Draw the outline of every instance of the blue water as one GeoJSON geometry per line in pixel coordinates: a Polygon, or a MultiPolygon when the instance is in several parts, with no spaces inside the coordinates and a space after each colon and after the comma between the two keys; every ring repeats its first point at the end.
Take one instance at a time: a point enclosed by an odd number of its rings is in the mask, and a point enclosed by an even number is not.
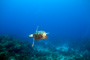
{"type": "Polygon", "coordinates": [[[65,60],[90,60],[90,0],[0,0],[0,59],[4,59],[8,58],[8,60],[15,60],[19,59],[30,60],[28,59],[35,60],[65,60]],[[29,37],[29,35],[35,33],[37,26],[39,26],[38,31],[41,30],[45,31],[46,32],[50,34],[47,34],[48,38],[49,39],[43,39],[39,41],[35,41],[34,47],[31,47],[33,42],[33,38],[31,37],[29,37]],[[24,43],[20,42],[24,40],[24,43]],[[10,37],[10,38],[8,37],[9,35],[10,37]],[[28,41],[29,43],[29,44],[27,43],[28,41]],[[11,38],[14,37],[16,38],[11,38]],[[16,41],[18,40],[19,42],[16,41]],[[4,35],[6,36],[3,36],[4,35]]]}
{"type": "Polygon", "coordinates": [[[44,40],[45,42],[48,41],[53,43],[57,43],[58,41],[58,44],[62,41],[66,42],[64,41],[70,40],[70,41],[69,42],[80,39],[90,38],[90,1],[88,0],[0,0],[1,3],[0,8],[1,6],[0,13],[1,17],[0,18],[0,35],[8,35],[13,36],[24,39],[32,40],[32,38],[29,38],[28,34],[33,34],[36,30],[37,26],[39,26],[39,29],[37,30],[43,30],[49,33],[48,35],[49,39],[48,40],[44,40]],[[72,40],[69,39],[74,39],[72,40]]]}

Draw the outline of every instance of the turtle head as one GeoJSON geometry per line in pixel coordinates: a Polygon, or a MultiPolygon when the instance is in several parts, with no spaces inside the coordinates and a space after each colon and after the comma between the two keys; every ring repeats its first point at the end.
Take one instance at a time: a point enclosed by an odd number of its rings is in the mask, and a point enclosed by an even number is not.
{"type": "Polygon", "coordinates": [[[50,33],[43,33],[43,37],[44,39],[48,39],[48,37],[46,35],[50,33]]]}
{"type": "Polygon", "coordinates": [[[33,34],[30,34],[29,37],[33,37],[33,34]]]}

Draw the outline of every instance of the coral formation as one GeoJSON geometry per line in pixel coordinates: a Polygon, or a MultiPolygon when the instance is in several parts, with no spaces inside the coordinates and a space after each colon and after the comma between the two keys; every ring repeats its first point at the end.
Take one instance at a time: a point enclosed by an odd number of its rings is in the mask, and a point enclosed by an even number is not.
{"type": "Polygon", "coordinates": [[[19,41],[16,39],[12,37],[6,36],[0,36],[0,60],[29,60],[30,59],[30,55],[33,54],[34,49],[33,51],[33,48],[28,44],[30,43],[24,43],[26,42],[19,41]]]}
{"type": "Polygon", "coordinates": [[[47,43],[48,44],[42,43],[38,44],[33,47],[31,47],[30,43],[23,41],[25,40],[22,41],[17,39],[13,37],[10,37],[6,35],[7,36],[0,36],[0,60],[90,60],[90,52],[89,48],[87,47],[90,46],[89,44],[86,44],[87,42],[85,44],[84,46],[87,48],[88,48],[88,49],[82,49],[84,50],[79,49],[75,49],[67,45],[67,44],[59,46],[60,47],[57,47],[47,43]]]}

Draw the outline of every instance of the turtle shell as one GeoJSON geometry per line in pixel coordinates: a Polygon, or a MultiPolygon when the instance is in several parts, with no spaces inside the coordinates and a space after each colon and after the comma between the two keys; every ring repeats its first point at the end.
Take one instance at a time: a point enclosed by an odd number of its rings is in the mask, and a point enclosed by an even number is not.
{"type": "Polygon", "coordinates": [[[33,34],[42,34],[47,32],[44,31],[38,31],[33,34]]]}
{"type": "Polygon", "coordinates": [[[43,38],[43,34],[47,32],[44,31],[38,31],[33,34],[35,40],[42,40],[43,38]]]}
{"type": "Polygon", "coordinates": [[[42,34],[34,34],[34,39],[37,40],[42,40],[43,37],[42,34]]]}

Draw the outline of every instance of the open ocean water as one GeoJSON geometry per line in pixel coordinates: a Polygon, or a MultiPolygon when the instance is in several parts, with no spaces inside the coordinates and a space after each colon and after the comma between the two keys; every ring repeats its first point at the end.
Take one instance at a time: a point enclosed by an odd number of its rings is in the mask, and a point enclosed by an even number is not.
{"type": "Polygon", "coordinates": [[[90,60],[90,0],[0,0],[0,60],[90,60]],[[48,39],[44,39],[37,41],[35,39],[34,43],[34,45],[32,48],[33,41],[33,37],[29,37],[30,34],[35,34],[36,30],[38,31],[44,31],[49,34],[47,34],[48,39]],[[38,30],[37,29],[38,26],[38,30]]]}

